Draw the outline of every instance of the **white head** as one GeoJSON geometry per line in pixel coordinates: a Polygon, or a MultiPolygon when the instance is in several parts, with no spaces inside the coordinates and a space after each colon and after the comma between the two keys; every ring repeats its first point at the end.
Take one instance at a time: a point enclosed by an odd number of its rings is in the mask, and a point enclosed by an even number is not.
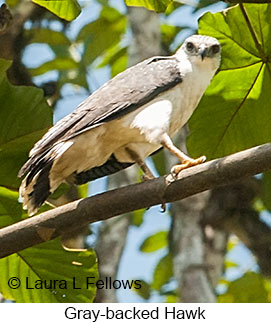
{"type": "Polygon", "coordinates": [[[216,70],[220,66],[221,52],[221,48],[220,44],[217,39],[212,37],[201,35],[194,35],[187,38],[182,45],[176,52],[176,57],[181,59],[185,56],[191,63],[199,65],[212,65],[212,68],[216,70]]]}

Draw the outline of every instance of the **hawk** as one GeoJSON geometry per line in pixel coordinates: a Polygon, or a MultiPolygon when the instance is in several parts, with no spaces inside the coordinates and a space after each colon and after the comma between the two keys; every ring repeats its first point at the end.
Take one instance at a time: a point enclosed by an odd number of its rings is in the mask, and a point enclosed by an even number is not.
{"type": "Polygon", "coordinates": [[[209,84],[220,64],[221,48],[217,39],[208,36],[194,35],[186,39],[174,55],[166,57],[162,56],[153,57],[145,60],[119,74],[95,91],[70,114],[55,124],[34,146],[30,152],[28,161],[23,165],[18,175],[20,177],[25,176],[20,187],[20,193],[24,207],[30,215],[34,214],[50,195],[62,182],[73,183],[79,185],[116,172],[128,167],[135,163],[139,165],[145,174],[146,178],[154,178],[144,161],[149,156],[157,151],[162,147],[166,148],[179,159],[180,164],[173,166],[171,172],[176,175],[184,168],[199,164],[205,161],[205,156],[194,159],[187,156],[173,144],[171,139],[182,126],[186,123],[197,106],[204,92],[209,84]]]}

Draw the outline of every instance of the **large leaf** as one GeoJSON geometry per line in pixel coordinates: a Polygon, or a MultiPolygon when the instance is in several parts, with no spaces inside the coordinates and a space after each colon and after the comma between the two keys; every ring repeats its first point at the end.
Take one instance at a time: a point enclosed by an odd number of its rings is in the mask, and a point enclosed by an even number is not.
{"type": "Polygon", "coordinates": [[[271,119],[270,93],[271,83],[271,41],[271,5],[261,4],[263,5],[244,5],[245,13],[239,6],[214,14],[208,13],[203,16],[199,23],[199,33],[216,37],[222,45],[222,62],[220,71],[211,84],[190,122],[191,133],[188,142],[188,147],[191,154],[197,156],[204,154],[209,158],[221,157],[250,147],[271,141],[271,133],[270,129],[271,119]]]}
{"type": "Polygon", "coordinates": [[[125,0],[126,4],[129,6],[137,6],[144,7],[150,10],[153,10],[159,13],[164,12],[165,12],[170,3],[174,1],[172,0],[125,0]]]}
{"type": "Polygon", "coordinates": [[[90,64],[98,57],[104,54],[105,50],[109,49],[120,41],[122,35],[124,34],[126,26],[126,17],[119,12],[115,9],[110,7],[105,7],[101,12],[99,18],[89,24],[84,26],[79,33],[77,37],[77,41],[84,41],[85,45],[85,50],[83,56],[83,60],[86,65],[90,64]]]}
{"type": "MultiPolygon", "coordinates": [[[[59,241],[53,240],[25,250],[7,257],[0,260],[0,270],[1,274],[0,285],[0,291],[5,298],[21,302],[92,302],[95,295],[96,289],[95,284],[98,277],[96,256],[93,250],[79,251],[64,250],[59,241]],[[12,289],[8,285],[8,281],[15,276],[20,282],[20,287],[12,289]],[[39,289],[34,287],[36,283],[40,285],[40,280],[46,281],[48,288],[39,289]],[[87,281],[95,283],[87,286],[87,281]]],[[[16,284],[16,280],[12,279],[10,283],[16,284]]]]}
{"type": "MultiPolygon", "coordinates": [[[[51,109],[46,102],[43,96],[43,91],[34,87],[24,86],[14,86],[9,83],[6,77],[0,74],[0,158],[0,185],[12,188],[18,188],[20,181],[17,177],[18,171],[27,158],[28,153],[34,144],[52,124],[52,113],[51,109]]],[[[9,66],[9,63],[0,58],[0,71],[9,66]]]]}
{"type": "Polygon", "coordinates": [[[167,246],[168,242],[167,238],[168,232],[166,231],[160,231],[146,238],[140,247],[140,251],[145,252],[153,252],[158,250],[162,248],[167,246]]]}
{"type": "Polygon", "coordinates": [[[47,9],[59,17],[68,21],[70,21],[74,19],[80,14],[81,10],[80,6],[76,0],[31,0],[35,3],[47,9]]]}

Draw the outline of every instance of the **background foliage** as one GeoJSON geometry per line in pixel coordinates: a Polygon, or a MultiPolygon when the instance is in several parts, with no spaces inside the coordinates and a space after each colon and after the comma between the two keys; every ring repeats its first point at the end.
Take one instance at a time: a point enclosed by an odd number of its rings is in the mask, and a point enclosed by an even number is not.
{"type": "MultiPolygon", "coordinates": [[[[95,88],[97,70],[110,71],[110,76],[114,76],[127,67],[127,49],[131,42],[127,14],[108,0],[92,1],[88,5],[98,7],[96,17],[83,23],[75,35],[70,32],[69,22],[75,19],[80,20],[80,12],[85,10],[86,3],[74,0],[56,1],[32,0],[36,4],[22,24],[14,15],[13,21],[6,7],[1,7],[0,42],[5,40],[5,49],[0,47],[0,138],[0,228],[26,218],[19,201],[18,188],[20,183],[17,173],[33,145],[53,123],[52,116],[58,101],[62,99],[68,83],[72,93],[91,93],[95,88]],[[46,45],[52,58],[36,67],[29,67],[23,63],[24,54],[32,44],[46,45]],[[9,31],[20,28],[14,40],[9,31]]],[[[207,155],[208,159],[224,156],[237,151],[270,141],[270,131],[271,115],[270,111],[271,61],[271,4],[244,4],[235,6],[214,14],[206,13],[200,18],[198,33],[217,37],[223,48],[221,67],[189,123],[190,133],[188,140],[188,149],[192,156],[207,155]]],[[[88,245],[86,250],[74,251],[63,248],[57,239],[23,251],[0,260],[0,291],[5,298],[19,302],[92,302],[95,295],[95,289],[62,291],[58,289],[50,289],[45,292],[36,290],[11,290],[7,285],[8,278],[14,276],[22,278],[27,275],[33,279],[55,279],[60,276],[70,282],[73,276],[80,277],[79,283],[83,286],[86,275],[98,276],[96,253],[88,245]]],[[[228,279],[226,273],[239,266],[228,259],[228,254],[241,243],[235,236],[229,236],[222,275],[216,290],[218,302],[271,302],[270,280],[268,275],[263,275],[255,258],[252,270],[239,268],[237,279],[228,279]]],[[[136,290],[141,300],[153,300],[153,296],[159,296],[159,300],[174,302],[182,299],[176,288],[170,242],[171,238],[168,231],[159,231],[145,238],[139,247],[140,253],[153,254],[162,250],[162,255],[153,270],[153,278],[149,281],[143,281],[143,288],[136,290]]],[[[158,0],[124,0],[127,5],[143,6],[161,13],[161,24],[162,46],[168,55],[176,49],[185,35],[195,33],[185,25],[169,23],[170,18],[186,5],[186,1],[158,0]]],[[[270,222],[271,190],[270,173],[258,177],[261,190],[254,200],[253,208],[258,218],[265,214],[265,223],[270,222]]],[[[140,228],[145,220],[145,209],[132,213],[132,226],[140,228]]],[[[158,173],[164,174],[167,168],[164,154],[160,154],[153,159],[158,173]]],[[[12,15],[20,10],[25,1],[5,0],[12,15]]],[[[203,0],[195,3],[194,12],[215,2],[203,0]]],[[[85,186],[79,189],[80,197],[86,197],[89,189],[85,186]]],[[[44,206],[41,211],[50,206],[44,206]]]]}

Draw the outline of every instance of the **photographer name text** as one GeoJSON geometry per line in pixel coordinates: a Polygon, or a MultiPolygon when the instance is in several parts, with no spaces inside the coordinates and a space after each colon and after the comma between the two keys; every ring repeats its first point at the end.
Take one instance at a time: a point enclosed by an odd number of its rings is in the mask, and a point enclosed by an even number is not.
{"type": "Polygon", "coordinates": [[[76,290],[93,288],[94,285],[98,289],[140,289],[142,285],[140,280],[115,280],[110,277],[106,277],[103,279],[96,280],[96,277],[86,277],[78,279],[76,277],[72,277],[72,279],[68,280],[61,279],[61,280],[54,279],[50,280],[31,280],[28,276],[23,279],[19,279],[18,277],[11,277],[8,281],[8,286],[12,289],[16,289],[20,287],[28,290],[31,289],[36,289],[40,290],[47,289],[52,290],[57,289],[66,290],[71,289],[76,290]]]}

